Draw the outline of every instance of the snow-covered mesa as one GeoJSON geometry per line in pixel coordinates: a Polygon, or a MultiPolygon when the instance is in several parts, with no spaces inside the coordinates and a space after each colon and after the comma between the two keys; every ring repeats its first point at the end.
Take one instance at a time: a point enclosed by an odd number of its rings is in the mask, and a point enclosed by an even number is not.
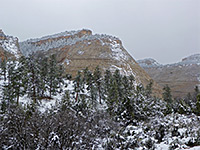
{"type": "MultiPolygon", "coordinates": [[[[72,31],[68,32],[68,31],[52,35],[41,37],[43,38],[30,39],[19,43],[21,52],[26,56],[27,56],[32,53],[38,51],[47,51],[51,49],[58,48],[69,45],[73,45],[77,43],[78,42],[86,42],[84,43],[90,45],[92,40],[98,40],[103,44],[101,45],[109,44],[103,41],[107,41],[112,40],[112,41],[119,40],[119,39],[113,36],[102,34],[94,34],[96,35],[88,34],[84,34],[80,36],[78,33],[82,31],[80,30],[77,31],[72,31]],[[43,42],[42,44],[38,44],[36,43],[40,41],[44,41],[43,42]],[[50,41],[48,41],[48,39],[53,39],[50,41]]],[[[87,30],[85,31],[90,31],[88,30],[87,30]]]]}

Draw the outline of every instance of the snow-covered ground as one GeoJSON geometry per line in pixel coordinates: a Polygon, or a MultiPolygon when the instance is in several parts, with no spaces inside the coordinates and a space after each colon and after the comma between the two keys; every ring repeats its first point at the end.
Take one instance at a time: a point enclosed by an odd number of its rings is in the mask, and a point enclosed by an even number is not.
{"type": "MultiPolygon", "coordinates": [[[[180,114],[176,113],[165,115],[159,115],[159,112],[157,112],[157,115],[151,116],[149,121],[136,121],[136,124],[130,124],[122,128],[121,127],[121,131],[112,131],[111,135],[118,135],[122,140],[122,144],[126,145],[128,143],[135,143],[133,142],[139,143],[139,146],[135,148],[138,150],[142,150],[146,148],[146,143],[148,142],[149,138],[154,145],[156,150],[166,150],[171,149],[172,146],[176,150],[182,150],[186,149],[191,150],[199,150],[200,146],[196,146],[191,148],[188,145],[189,142],[196,142],[200,129],[200,117],[193,114],[187,115],[180,114]],[[158,142],[156,135],[160,136],[160,131],[162,130],[164,135],[161,142],[158,142]]],[[[69,90],[71,94],[69,95],[73,98],[72,92],[74,88],[73,82],[65,79],[65,86],[67,83],[67,87],[63,87],[63,92],[59,93],[50,100],[48,99],[39,100],[39,105],[37,106],[39,110],[43,113],[48,110],[52,110],[56,112],[56,108],[59,104],[64,94],[64,90],[69,90]]],[[[110,137],[94,139],[99,143],[98,150],[104,150],[103,146],[108,142],[108,139],[112,140],[112,136],[110,137]]],[[[22,97],[21,96],[19,101],[21,105],[31,104],[32,100],[26,95],[22,97]]],[[[103,105],[97,103],[97,110],[103,112],[108,108],[104,102],[103,105]]],[[[159,101],[154,102],[155,105],[153,106],[151,111],[157,111],[161,105],[157,105],[163,101],[159,101]]],[[[148,106],[153,105],[151,101],[150,102],[146,99],[141,102],[145,103],[140,106],[145,108],[144,104],[148,106]]],[[[89,94],[87,90],[87,86],[85,84],[84,92],[86,95],[89,94]]],[[[1,88],[3,85],[5,81],[1,80],[0,81],[1,88]]],[[[78,114],[84,115],[80,113],[78,114]]]]}

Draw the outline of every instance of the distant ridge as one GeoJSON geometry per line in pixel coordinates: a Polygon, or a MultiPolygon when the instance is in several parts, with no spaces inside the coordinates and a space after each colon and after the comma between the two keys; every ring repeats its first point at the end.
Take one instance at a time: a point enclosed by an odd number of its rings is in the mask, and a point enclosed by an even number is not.
{"type": "Polygon", "coordinates": [[[162,65],[156,62],[155,60],[151,59],[138,60],[139,65],[144,69],[159,85],[163,87],[167,84],[171,87],[172,93],[174,97],[182,97],[186,96],[189,92],[193,94],[195,86],[199,86],[200,89],[200,54],[193,54],[193,55],[183,58],[180,62],[172,64],[162,65]]]}

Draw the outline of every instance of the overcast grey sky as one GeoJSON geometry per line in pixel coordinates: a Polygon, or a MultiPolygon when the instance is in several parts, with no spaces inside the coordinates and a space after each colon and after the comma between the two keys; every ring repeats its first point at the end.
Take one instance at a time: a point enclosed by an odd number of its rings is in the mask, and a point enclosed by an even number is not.
{"type": "Polygon", "coordinates": [[[122,40],[124,46],[136,60],[149,57],[154,58],[161,63],[170,63],[179,61],[182,58],[191,54],[200,53],[200,0],[0,0],[0,26],[6,34],[17,36],[22,41],[29,38],[39,37],[68,30],[75,30],[85,28],[91,29],[95,33],[104,33],[114,35],[118,37],[122,40]]]}

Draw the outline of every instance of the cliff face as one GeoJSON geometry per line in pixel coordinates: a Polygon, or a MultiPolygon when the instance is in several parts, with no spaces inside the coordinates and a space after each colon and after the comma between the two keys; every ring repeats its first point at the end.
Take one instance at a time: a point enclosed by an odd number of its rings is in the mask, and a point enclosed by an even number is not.
{"type": "MultiPolygon", "coordinates": [[[[122,74],[127,75],[133,75],[138,83],[141,83],[146,86],[150,82],[151,78],[149,76],[137,63],[129,54],[124,48],[121,41],[117,38],[112,36],[106,35],[98,35],[100,34],[93,35],[91,30],[81,30],[79,31],[63,32],[61,33],[36,39],[28,40],[20,43],[20,49],[24,55],[28,55],[35,52],[35,55],[45,55],[47,56],[52,54],[56,54],[58,62],[64,65],[67,72],[74,76],[77,72],[79,70],[83,69],[87,67],[91,70],[93,70],[98,66],[104,71],[107,69],[113,70],[119,69],[122,74]]],[[[153,88],[155,95],[160,96],[161,88],[155,83],[153,88]]]]}
{"type": "Polygon", "coordinates": [[[179,62],[174,64],[164,65],[162,65],[158,63],[154,60],[153,62],[152,59],[139,60],[138,62],[152,78],[153,79],[162,87],[168,84],[172,91],[172,95],[175,97],[185,97],[189,92],[193,94],[195,86],[199,86],[200,89],[200,54],[196,54],[191,56],[190,56],[183,59],[179,62]],[[155,61],[157,65],[152,65],[152,63],[147,63],[146,64],[147,60],[155,63],[155,61]]]}
{"type": "Polygon", "coordinates": [[[0,58],[1,60],[7,58],[5,59],[10,58],[11,58],[15,59],[20,57],[21,55],[21,51],[20,53],[18,39],[16,37],[5,35],[1,29],[0,30],[0,58]]]}

